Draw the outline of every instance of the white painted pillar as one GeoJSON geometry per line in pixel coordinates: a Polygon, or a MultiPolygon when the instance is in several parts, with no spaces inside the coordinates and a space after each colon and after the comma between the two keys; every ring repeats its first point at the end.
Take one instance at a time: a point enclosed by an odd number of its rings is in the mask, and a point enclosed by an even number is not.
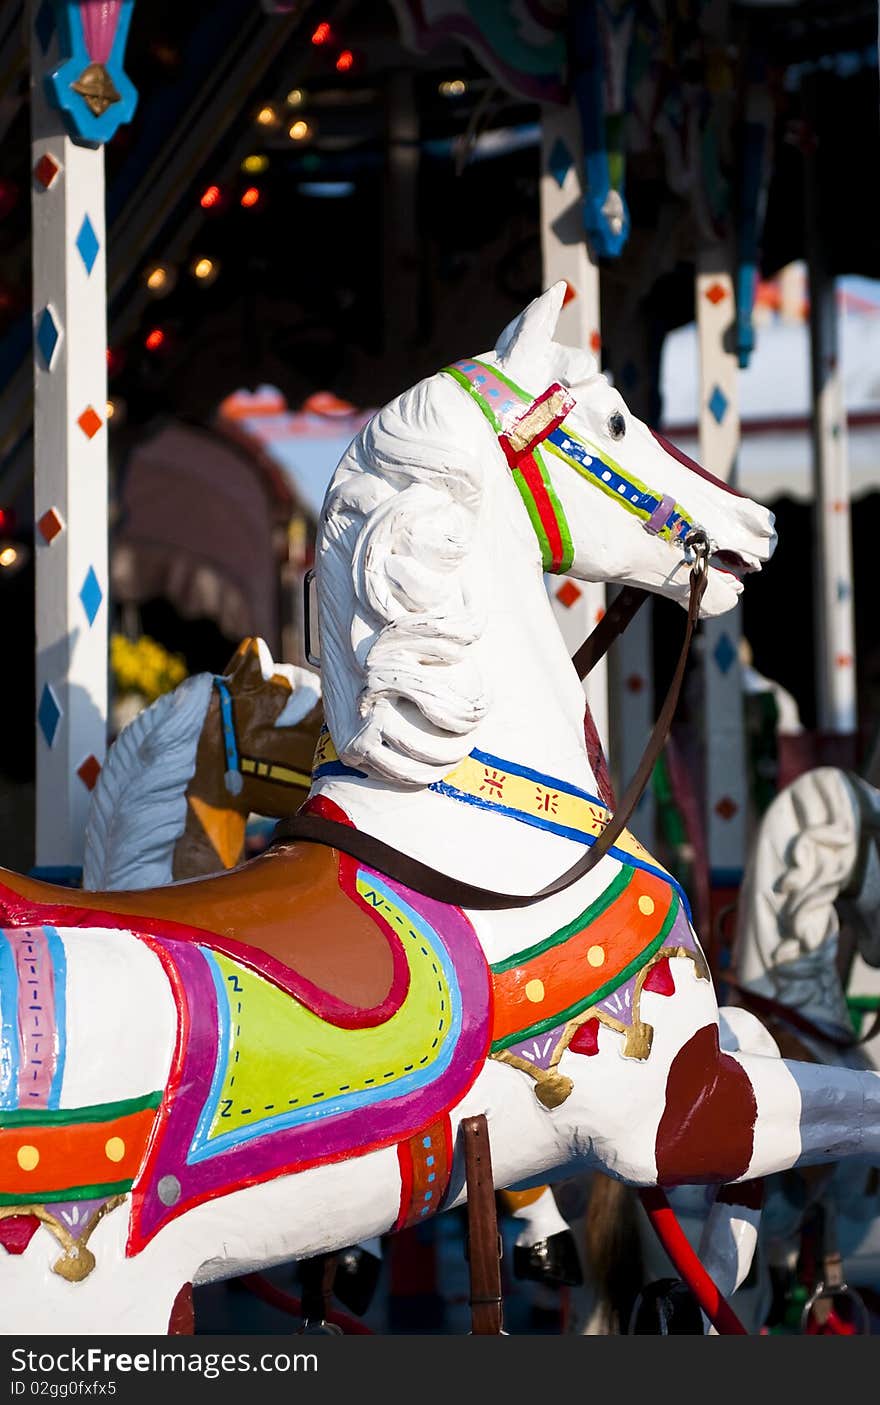
{"type": "MultiPolygon", "coordinates": [[[[707,837],[712,882],[716,886],[737,885],[744,866],[747,831],[748,784],[742,683],[738,652],[741,629],[741,611],[739,607],[715,620],[706,621],[702,627],[704,764],[707,837]]],[[[701,463],[718,478],[734,482],[740,435],[737,358],[735,348],[735,307],[731,252],[723,245],[706,246],[697,254],[696,299],[700,370],[700,400],[699,423],[701,463]]]]}
{"type": "Polygon", "coordinates": [[[105,754],[107,702],[107,483],[104,150],[76,144],[66,133],[61,113],[47,104],[43,76],[60,62],[54,25],[47,40],[46,7],[31,0],[31,56],[34,369],[35,406],[34,469],[36,564],[36,701],[37,705],[36,860],[37,870],[68,870],[80,867],[89,794],[105,754]]]}
{"type": "MultiPolygon", "coordinates": [[[[590,350],[598,357],[601,349],[600,330],[599,269],[590,259],[583,228],[583,168],[579,117],[574,107],[546,104],[542,109],[542,136],[540,190],[540,216],[544,289],[563,278],[569,285],[570,295],[560,317],[556,338],[560,342],[590,350]]],[[[549,576],[548,587],[555,614],[567,646],[572,654],[603,615],[606,605],[605,585],[549,576]]],[[[607,757],[610,741],[607,659],[601,660],[585,681],[584,687],[602,745],[607,757]]]]}
{"type": "Polygon", "coordinates": [[[817,729],[845,737],[855,735],[857,725],[851,517],[847,419],[839,357],[839,323],[836,283],[828,268],[822,230],[816,150],[805,151],[805,217],[809,280],[814,508],[814,592],[816,628],[817,729]]]}

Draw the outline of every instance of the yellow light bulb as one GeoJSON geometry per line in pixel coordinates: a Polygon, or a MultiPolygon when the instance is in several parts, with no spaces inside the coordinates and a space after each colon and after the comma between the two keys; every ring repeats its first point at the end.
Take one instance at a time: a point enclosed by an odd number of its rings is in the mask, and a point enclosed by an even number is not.
{"type": "Polygon", "coordinates": [[[257,123],[265,127],[276,125],[279,119],[274,107],[270,105],[264,105],[258,112],[256,118],[257,123]]]}
{"type": "Polygon", "coordinates": [[[308,123],[304,119],[299,119],[292,124],[289,129],[289,135],[292,140],[299,141],[303,140],[310,135],[311,129],[308,123]]]}
{"type": "Polygon", "coordinates": [[[303,90],[299,88],[295,88],[288,92],[286,100],[288,105],[294,107],[301,106],[305,98],[305,94],[303,90]]]}
{"type": "Polygon", "coordinates": [[[213,273],[214,269],[213,261],[208,258],[204,257],[197,260],[193,267],[194,275],[199,279],[206,279],[213,273]]]}
{"type": "Polygon", "coordinates": [[[10,545],[0,550],[0,567],[7,568],[13,565],[18,558],[18,552],[15,547],[10,545]]]}
{"type": "Polygon", "coordinates": [[[151,269],[146,278],[147,287],[153,291],[159,291],[165,286],[168,276],[167,271],[162,265],[158,265],[151,269]]]}

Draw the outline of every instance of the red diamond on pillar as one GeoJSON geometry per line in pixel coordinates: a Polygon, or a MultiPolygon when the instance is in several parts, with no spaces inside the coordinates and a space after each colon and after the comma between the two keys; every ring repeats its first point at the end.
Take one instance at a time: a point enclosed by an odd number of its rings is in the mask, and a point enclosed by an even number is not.
{"type": "Polygon", "coordinates": [[[715,282],[706,290],[705,295],[708,300],[714,305],[719,304],[727,295],[727,290],[720,282],[715,282]]]}
{"type": "Polygon", "coordinates": [[[61,168],[59,163],[49,153],[45,153],[36,164],[34,168],[34,176],[37,181],[44,189],[48,189],[56,178],[61,168]]]}
{"type": "Polygon", "coordinates": [[[591,334],[589,339],[590,347],[594,354],[598,355],[601,349],[601,336],[598,330],[594,330],[591,334]]]}
{"type": "Polygon", "coordinates": [[[571,579],[566,579],[556,592],[556,598],[566,609],[571,608],[582,595],[581,589],[571,579]]]}
{"type": "Polygon", "coordinates": [[[725,821],[730,820],[738,811],[738,805],[730,796],[723,796],[715,806],[715,812],[725,821]]]}
{"type": "Polygon", "coordinates": [[[101,766],[95,755],[89,755],[81,764],[77,769],[77,774],[83,783],[89,791],[93,790],[101,770],[101,766]]]}
{"type": "Polygon", "coordinates": [[[577,292],[574,286],[566,279],[565,287],[565,291],[563,299],[563,307],[566,306],[577,297],[577,292]]]}
{"type": "Polygon", "coordinates": [[[53,507],[47,510],[39,519],[37,523],[37,528],[46,543],[50,544],[64,529],[64,522],[57,510],[53,507]]]}
{"type": "Polygon", "coordinates": [[[835,663],[837,667],[843,668],[852,666],[853,662],[853,658],[852,655],[846,654],[838,654],[835,658],[835,663]]]}
{"type": "Polygon", "coordinates": [[[637,694],[644,690],[646,681],[643,676],[636,674],[631,674],[625,681],[625,685],[628,691],[632,693],[637,694]]]}
{"type": "Polygon", "coordinates": [[[92,406],[88,406],[81,414],[78,418],[77,422],[88,439],[92,439],[101,427],[103,422],[92,406]]]}

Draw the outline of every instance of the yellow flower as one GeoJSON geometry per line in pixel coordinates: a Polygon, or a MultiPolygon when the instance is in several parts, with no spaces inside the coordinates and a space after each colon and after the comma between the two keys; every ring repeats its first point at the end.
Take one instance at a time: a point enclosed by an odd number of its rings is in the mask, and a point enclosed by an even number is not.
{"type": "Polygon", "coordinates": [[[187,675],[185,660],[181,655],[172,654],[159,643],[148,636],[143,636],[134,641],[117,634],[111,637],[111,668],[116,688],[120,693],[137,692],[150,702],[177,686],[187,675]]]}

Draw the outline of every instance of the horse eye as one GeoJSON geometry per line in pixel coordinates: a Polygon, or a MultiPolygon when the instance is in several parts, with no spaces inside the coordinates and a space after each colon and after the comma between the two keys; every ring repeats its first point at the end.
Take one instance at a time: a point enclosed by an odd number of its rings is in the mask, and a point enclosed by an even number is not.
{"type": "Polygon", "coordinates": [[[626,422],[623,414],[619,411],[615,411],[609,417],[607,423],[607,427],[610,437],[615,440],[620,440],[625,436],[626,430],[626,422]]]}

